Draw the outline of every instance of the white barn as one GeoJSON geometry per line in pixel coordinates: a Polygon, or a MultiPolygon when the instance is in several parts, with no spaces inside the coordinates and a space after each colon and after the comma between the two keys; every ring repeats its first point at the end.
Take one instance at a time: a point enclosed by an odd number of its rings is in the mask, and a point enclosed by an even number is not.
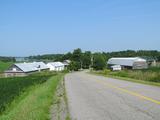
{"type": "Polygon", "coordinates": [[[35,62],[31,63],[17,63],[13,64],[10,68],[9,66],[9,69],[5,71],[5,75],[6,77],[11,76],[24,76],[31,73],[39,71],[48,70],[49,69],[47,65],[45,63],[41,62],[35,62]]]}
{"type": "Polygon", "coordinates": [[[144,69],[148,68],[148,65],[146,60],[142,58],[138,57],[128,57],[124,58],[110,58],[107,63],[109,66],[115,65],[119,65],[123,68],[139,69],[144,69]]]}
{"type": "Polygon", "coordinates": [[[63,63],[59,62],[51,62],[46,65],[49,67],[50,71],[63,71],[65,69],[65,65],[63,63]]]}

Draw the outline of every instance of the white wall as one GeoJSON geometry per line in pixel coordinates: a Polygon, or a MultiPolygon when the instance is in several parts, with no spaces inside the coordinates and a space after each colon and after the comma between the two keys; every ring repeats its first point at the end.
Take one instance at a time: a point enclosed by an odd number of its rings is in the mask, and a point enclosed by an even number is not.
{"type": "Polygon", "coordinates": [[[55,67],[55,71],[63,71],[64,70],[64,66],[57,66],[59,67],[55,67]]]}
{"type": "Polygon", "coordinates": [[[55,71],[55,67],[53,66],[49,63],[46,65],[49,67],[50,71],[55,71]]]}
{"type": "Polygon", "coordinates": [[[64,70],[64,66],[54,66],[49,63],[46,65],[49,67],[50,71],[63,71],[64,70]]]}

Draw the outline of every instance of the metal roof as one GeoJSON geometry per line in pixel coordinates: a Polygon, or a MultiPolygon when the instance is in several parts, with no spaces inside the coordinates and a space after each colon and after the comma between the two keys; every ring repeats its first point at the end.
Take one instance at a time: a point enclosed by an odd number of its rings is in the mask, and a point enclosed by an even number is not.
{"type": "Polygon", "coordinates": [[[69,60],[65,60],[62,62],[68,63],[68,64],[72,62],[69,60]]]}
{"type": "Polygon", "coordinates": [[[35,67],[39,67],[40,65],[40,69],[44,70],[42,69],[48,69],[48,66],[43,62],[33,62],[33,64],[35,67]]]}
{"type": "Polygon", "coordinates": [[[51,63],[47,63],[50,64],[55,67],[60,67],[65,65],[61,62],[49,62],[51,63]]]}
{"type": "Polygon", "coordinates": [[[24,72],[27,72],[36,71],[40,69],[41,70],[48,69],[48,67],[45,63],[41,62],[34,62],[32,63],[16,63],[15,65],[19,68],[24,72]]]}
{"type": "Polygon", "coordinates": [[[130,66],[134,66],[132,65],[136,62],[146,62],[146,60],[138,57],[127,57],[125,58],[112,58],[108,60],[107,64],[116,65],[121,65],[130,66]]]}

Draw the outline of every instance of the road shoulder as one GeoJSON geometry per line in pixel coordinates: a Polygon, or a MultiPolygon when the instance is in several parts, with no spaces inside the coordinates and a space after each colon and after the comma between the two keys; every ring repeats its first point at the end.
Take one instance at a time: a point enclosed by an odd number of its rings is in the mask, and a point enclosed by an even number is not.
{"type": "Polygon", "coordinates": [[[106,75],[95,72],[87,72],[87,74],[90,74],[98,76],[102,76],[108,78],[113,78],[119,80],[128,81],[129,82],[140,83],[141,84],[155,86],[160,87],[160,83],[155,82],[151,82],[147,81],[134,79],[132,78],[123,77],[108,75],[106,75]]]}
{"type": "Polygon", "coordinates": [[[51,120],[70,120],[70,116],[68,107],[68,103],[65,87],[65,82],[63,77],[63,81],[62,79],[58,87],[57,86],[56,96],[55,100],[56,98],[56,100],[53,104],[51,108],[51,120]]]}

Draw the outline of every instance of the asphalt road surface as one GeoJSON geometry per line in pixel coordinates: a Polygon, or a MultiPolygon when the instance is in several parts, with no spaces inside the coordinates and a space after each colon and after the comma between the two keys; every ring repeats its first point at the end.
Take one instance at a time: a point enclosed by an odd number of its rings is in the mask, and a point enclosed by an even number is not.
{"type": "Polygon", "coordinates": [[[126,81],[103,77],[101,76],[91,75],[84,72],[77,72],[75,73],[71,73],[66,75],[65,80],[66,89],[68,97],[69,108],[71,116],[73,120],[160,120],[160,87],[156,87],[147,85],[140,84],[126,81]]]}

